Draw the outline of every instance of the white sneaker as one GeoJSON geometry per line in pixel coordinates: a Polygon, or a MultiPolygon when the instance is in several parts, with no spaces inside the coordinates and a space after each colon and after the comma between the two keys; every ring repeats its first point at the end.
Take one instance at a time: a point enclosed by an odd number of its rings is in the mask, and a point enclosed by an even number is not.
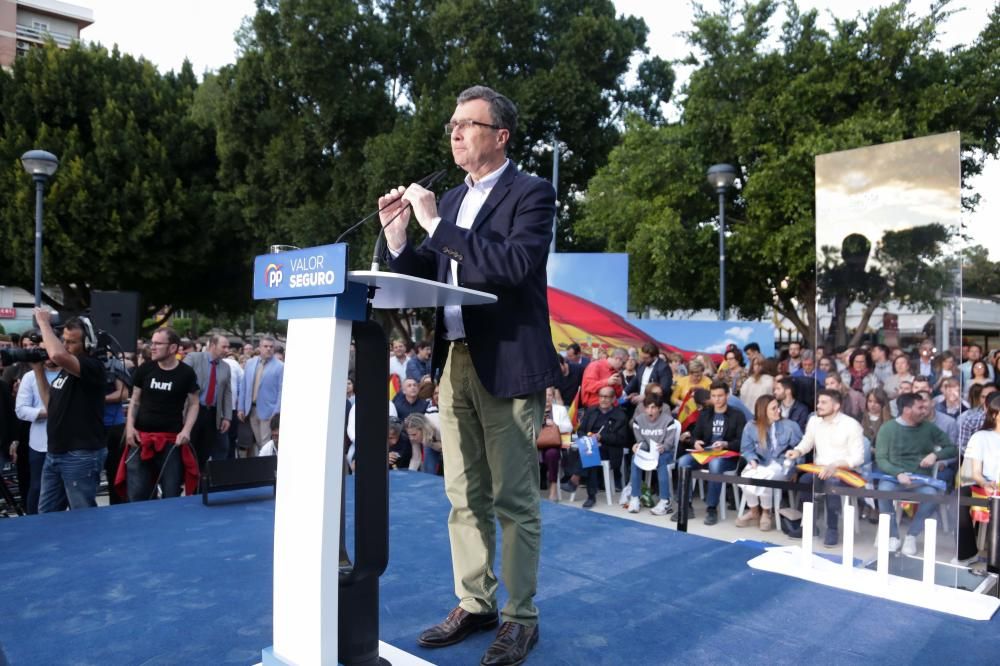
{"type": "Polygon", "coordinates": [[[900,541],[898,537],[890,537],[888,543],[888,548],[890,553],[894,553],[899,551],[900,547],[900,541]]]}
{"type": "Polygon", "coordinates": [[[915,556],[917,553],[917,549],[916,538],[908,534],[903,540],[902,551],[904,555],[911,556],[915,556]]]}
{"type": "Polygon", "coordinates": [[[666,515],[669,504],[669,500],[661,500],[651,509],[651,513],[655,515],[666,515]]]}
{"type": "Polygon", "coordinates": [[[631,484],[627,484],[623,489],[620,496],[619,504],[623,506],[630,506],[631,502],[631,484]]]}
{"type": "Polygon", "coordinates": [[[640,509],[640,498],[634,497],[628,501],[628,505],[627,509],[629,513],[638,513],[640,509]]]}

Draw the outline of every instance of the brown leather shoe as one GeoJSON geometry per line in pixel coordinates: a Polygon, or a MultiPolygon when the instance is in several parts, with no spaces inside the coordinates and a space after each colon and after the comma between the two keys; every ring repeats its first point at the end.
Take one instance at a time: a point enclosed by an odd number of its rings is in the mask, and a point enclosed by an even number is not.
{"type": "Polygon", "coordinates": [[[481,661],[481,666],[515,666],[524,662],[528,654],[538,641],[539,631],[538,626],[529,626],[514,622],[504,622],[501,626],[494,641],[485,653],[481,661]]]}
{"type": "Polygon", "coordinates": [[[418,642],[421,646],[430,648],[443,647],[459,643],[474,632],[488,630],[497,626],[499,622],[498,613],[476,614],[470,613],[459,607],[455,607],[448,615],[444,621],[422,632],[418,638],[418,642]]]}

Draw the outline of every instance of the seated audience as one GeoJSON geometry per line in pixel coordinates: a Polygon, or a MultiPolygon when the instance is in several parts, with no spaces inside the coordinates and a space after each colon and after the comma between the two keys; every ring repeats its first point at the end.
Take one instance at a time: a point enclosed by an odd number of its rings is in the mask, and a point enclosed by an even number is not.
{"type": "MultiPolygon", "coordinates": [[[[881,472],[894,476],[896,480],[880,479],[877,486],[879,491],[893,491],[902,488],[909,491],[933,495],[938,492],[935,488],[911,479],[911,474],[930,475],[936,460],[957,457],[957,449],[940,429],[925,420],[925,411],[930,409],[929,402],[921,399],[918,394],[902,394],[898,399],[899,417],[887,423],[880,429],[876,442],[876,464],[881,472]]],[[[917,552],[916,538],[922,534],[925,520],[937,510],[938,504],[921,501],[902,545],[904,554],[912,556],[917,552]]],[[[900,547],[899,532],[892,500],[878,500],[879,512],[890,515],[890,552],[897,552],[900,547]]]]}
{"type": "MultiPolygon", "coordinates": [[[[598,405],[587,409],[580,421],[577,431],[578,436],[593,435],[600,446],[601,460],[611,460],[610,450],[619,449],[619,461],[622,450],[627,444],[627,425],[624,411],[616,405],[616,393],[610,385],[601,388],[598,394],[599,401],[598,405]]],[[[583,508],[592,508],[596,502],[596,495],[599,489],[602,470],[600,466],[588,469],[584,469],[577,449],[571,447],[566,466],[571,478],[562,488],[568,492],[574,492],[585,474],[587,485],[587,499],[583,504],[583,508]]],[[[606,492],[612,493],[614,488],[606,488],[606,492]]],[[[590,365],[601,362],[593,361],[590,365]]]]}
{"type": "MultiPolygon", "coordinates": [[[[801,441],[803,434],[796,422],[782,417],[779,403],[774,396],[766,395],[758,398],[754,411],[754,420],[745,425],[741,440],[741,456],[748,462],[741,475],[748,478],[771,480],[787,480],[789,470],[785,466],[785,452],[801,441]]],[[[773,492],[771,488],[749,485],[742,487],[749,511],[736,520],[736,526],[741,528],[757,523],[762,531],[774,530],[774,519],[772,514],[773,492]]]]}
{"type": "MultiPolygon", "coordinates": [[[[556,427],[560,434],[572,432],[572,425],[566,406],[555,403],[554,399],[556,390],[550,386],[546,391],[546,408],[542,427],[556,427]]],[[[539,450],[539,455],[545,468],[548,487],[548,498],[552,501],[558,501],[558,474],[563,445],[556,447],[547,447],[539,450]]]]}
{"type": "MultiPolygon", "coordinates": [[[[857,469],[864,463],[864,446],[861,426],[856,420],[841,412],[841,396],[840,392],[823,389],[817,397],[816,413],[809,420],[802,439],[798,445],[786,452],[785,456],[793,460],[815,450],[814,463],[823,468],[816,474],[808,473],[799,477],[801,483],[814,484],[817,479],[826,483],[837,485],[841,483],[835,476],[839,469],[857,469]]],[[[841,507],[841,497],[832,493],[826,493],[826,528],[823,545],[834,548],[839,542],[839,519],[841,507]]],[[[802,495],[802,501],[812,501],[813,491],[804,491],[802,495]]]]}
{"type": "MultiPolygon", "coordinates": [[[[743,430],[746,424],[746,418],[741,410],[730,408],[727,401],[729,388],[724,382],[717,382],[711,383],[710,394],[712,409],[702,409],[691,435],[693,452],[727,450],[739,453],[743,430]]],[[[691,453],[687,453],[678,460],[678,467],[686,467],[694,469],[707,469],[714,475],[737,469],[738,457],[713,457],[704,464],[698,463],[691,453]]],[[[706,500],[707,509],[704,524],[713,525],[718,522],[717,509],[721,494],[722,484],[718,482],[709,482],[706,500]]],[[[690,488],[680,489],[681,501],[690,501],[690,488]]]]}
{"type": "Polygon", "coordinates": [[[403,428],[406,432],[411,446],[411,459],[408,468],[414,471],[419,470],[432,475],[439,475],[443,474],[440,434],[425,414],[417,413],[411,413],[403,422],[403,428]]]}
{"type": "MultiPolygon", "coordinates": [[[[997,495],[1000,479],[1000,396],[994,394],[988,404],[982,430],[976,431],[969,440],[965,455],[971,463],[971,481],[988,495],[997,495]]],[[[969,507],[961,506],[959,517],[959,531],[957,561],[962,564],[968,564],[976,558],[979,549],[969,507]]],[[[961,494],[967,498],[972,495],[972,486],[964,486],[961,494]]],[[[990,520],[996,520],[1000,517],[990,515],[990,520]]]]}
{"type": "Polygon", "coordinates": [[[258,456],[274,456],[278,455],[279,443],[280,417],[280,414],[274,414],[270,420],[271,437],[260,450],[258,456]]]}
{"type": "Polygon", "coordinates": [[[662,396],[654,393],[644,398],[643,409],[637,411],[632,421],[632,428],[636,442],[632,447],[633,455],[631,467],[631,495],[628,505],[628,512],[639,513],[643,471],[656,471],[658,479],[659,501],[650,511],[655,515],[665,515],[671,512],[669,487],[669,465],[674,461],[680,433],[680,424],[676,422],[668,409],[664,408],[662,396]]]}

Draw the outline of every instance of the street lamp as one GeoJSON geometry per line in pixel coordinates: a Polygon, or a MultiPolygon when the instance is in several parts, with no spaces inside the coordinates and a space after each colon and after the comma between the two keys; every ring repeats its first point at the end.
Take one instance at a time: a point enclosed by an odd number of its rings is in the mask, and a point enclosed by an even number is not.
{"type": "Polygon", "coordinates": [[[36,187],[35,234],[34,299],[35,307],[39,307],[41,303],[42,240],[43,201],[45,183],[55,174],[59,163],[56,156],[44,150],[30,150],[22,155],[21,160],[23,166],[27,173],[33,177],[36,187]]]}
{"type": "Polygon", "coordinates": [[[729,164],[715,164],[707,170],[707,180],[716,190],[719,200],[719,217],[720,221],[719,244],[719,262],[720,266],[719,307],[721,320],[726,320],[725,287],[725,194],[733,185],[737,176],[737,171],[735,167],[729,164]]]}

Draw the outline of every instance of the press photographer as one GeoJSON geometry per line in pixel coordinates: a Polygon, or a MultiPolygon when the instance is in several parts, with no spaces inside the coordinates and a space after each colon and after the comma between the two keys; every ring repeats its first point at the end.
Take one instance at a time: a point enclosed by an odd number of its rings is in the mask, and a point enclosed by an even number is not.
{"type": "Polygon", "coordinates": [[[34,313],[47,355],[61,370],[50,385],[46,377],[41,354],[31,358],[39,394],[48,415],[48,453],[43,467],[39,513],[55,511],[68,504],[70,510],[96,506],[96,493],[106,454],[104,428],[102,420],[105,391],[105,370],[102,362],[91,354],[98,343],[92,326],[86,318],[73,318],[64,323],[61,340],[52,327],[52,313],[36,307],[34,313]]]}

